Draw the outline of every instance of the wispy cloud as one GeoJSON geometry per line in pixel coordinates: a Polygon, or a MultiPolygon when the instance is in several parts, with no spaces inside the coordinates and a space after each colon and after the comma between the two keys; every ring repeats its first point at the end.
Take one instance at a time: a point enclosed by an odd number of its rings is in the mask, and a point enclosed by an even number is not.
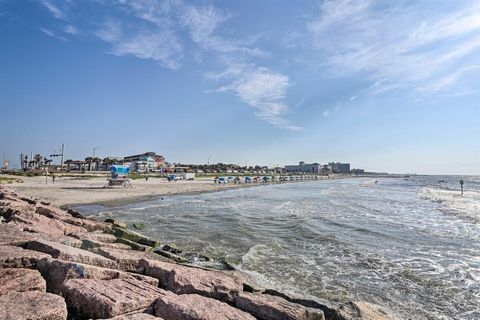
{"type": "Polygon", "coordinates": [[[64,32],[68,34],[74,35],[78,35],[79,33],[79,31],[74,26],[70,25],[68,25],[67,27],[66,25],[64,32]]]}
{"type": "Polygon", "coordinates": [[[40,0],[40,3],[52,14],[57,18],[60,19],[66,19],[66,13],[62,10],[55,4],[52,1],[48,0],[40,0]]]}
{"type": "Polygon", "coordinates": [[[233,92],[243,101],[247,104],[256,109],[255,115],[260,119],[264,120],[277,127],[283,128],[294,131],[302,130],[299,126],[294,125],[285,117],[289,110],[289,108],[284,102],[287,90],[290,85],[288,76],[274,72],[266,68],[240,64],[233,66],[225,72],[215,75],[209,75],[216,80],[226,80],[230,83],[218,89],[219,92],[233,92]]]}
{"type": "Polygon", "coordinates": [[[57,39],[59,39],[63,41],[66,41],[66,38],[63,37],[48,29],[44,28],[40,28],[40,29],[42,32],[50,37],[57,39]]]}
{"type": "Polygon", "coordinates": [[[131,55],[141,59],[151,59],[163,66],[172,69],[176,69],[180,67],[180,61],[183,56],[183,48],[177,37],[168,30],[154,31],[148,29],[136,30],[135,32],[125,33],[122,28],[120,22],[109,21],[96,33],[98,37],[112,45],[112,49],[109,53],[119,56],[131,55]]]}
{"type": "Polygon", "coordinates": [[[372,0],[325,0],[320,6],[319,15],[307,25],[313,37],[316,48],[324,54],[325,64],[332,76],[345,77],[356,75],[362,75],[376,84],[370,91],[377,94],[400,88],[414,89],[431,87],[440,90],[450,89],[467,72],[461,72],[465,67],[479,62],[480,44],[480,3],[476,1],[420,1],[414,2],[396,1],[384,2],[372,0]],[[450,74],[452,75],[439,86],[432,85],[450,74]]]}

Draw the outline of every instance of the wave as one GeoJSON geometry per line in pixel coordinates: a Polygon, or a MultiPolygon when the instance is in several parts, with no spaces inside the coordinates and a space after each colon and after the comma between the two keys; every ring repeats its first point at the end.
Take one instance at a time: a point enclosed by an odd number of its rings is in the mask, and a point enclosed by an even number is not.
{"type": "Polygon", "coordinates": [[[438,202],[443,210],[454,214],[471,218],[477,221],[480,221],[480,192],[476,191],[464,191],[463,197],[458,190],[442,189],[430,186],[428,187],[421,188],[418,193],[420,198],[436,202],[438,202]]]}

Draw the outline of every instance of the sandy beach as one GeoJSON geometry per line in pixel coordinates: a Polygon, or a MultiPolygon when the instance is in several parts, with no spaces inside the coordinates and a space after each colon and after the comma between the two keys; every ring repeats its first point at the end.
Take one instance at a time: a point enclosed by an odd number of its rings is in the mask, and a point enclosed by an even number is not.
{"type": "MultiPolygon", "coordinates": [[[[14,182],[6,185],[13,188],[20,193],[36,198],[40,198],[57,206],[62,206],[78,204],[101,204],[114,206],[137,201],[157,196],[179,194],[189,194],[218,191],[235,188],[253,186],[242,184],[214,184],[213,178],[202,178],[191,181],[186,181],[182,180],[173,182],[169,182],[165,179],[155,178],[132,180],[132,188],[114,187],[116,188],[103,188],[107,182],[106,177],[92,177],[84,178],[80,176],[72,177],[56,177],[54,185],[49,177],[47,184],[45,177],[29,177],[23,176],[16,178],[21,178],[23,183],[14,182]]],[[[13,176],[0,175],[4,177],[11,177],[13,176]]]]}

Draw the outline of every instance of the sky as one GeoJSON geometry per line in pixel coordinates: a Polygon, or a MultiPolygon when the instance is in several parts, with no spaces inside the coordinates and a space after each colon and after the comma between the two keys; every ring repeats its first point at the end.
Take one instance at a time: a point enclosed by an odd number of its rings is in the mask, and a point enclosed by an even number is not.
{"type": "Polygon", "coordinates": [[[94,0],[0,0],[0,152],[15,165],[21,153],[59,153],[61,142],[66,145],[66,159],[80,159],[91,156],[95,147],[97,157],[122,156],[151,151],[164,155],[169,162],[196,163],[225,163],[275,165],[295,164],[300,161],[325,163],[333,161],[348,162],[354,167],[379,172],[433,174],[480,174],[480,0],[451,1],[433,0],[408,1],[392,0],[261,0],[228,1],[94,0]]]}

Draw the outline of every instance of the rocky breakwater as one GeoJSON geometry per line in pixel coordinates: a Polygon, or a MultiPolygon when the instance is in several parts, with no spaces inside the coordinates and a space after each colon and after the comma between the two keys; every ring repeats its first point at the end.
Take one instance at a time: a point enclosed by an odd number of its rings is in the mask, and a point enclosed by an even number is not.
{"type": "Polygon", "coordinates": [[[125,225],[114,221],[100,222],[87,219],[77,212],[70,210],[65,211],[39,200],[23,197],[6,188],[0,188],[0,319],[124,319],[207,320],[260,319],[264,320],[323,319],[391,319],[380,307],[363,302],[354,302],[338,305],[288,296],[276,291],[257,288],[238,273],[231,270],[215,270],[187,265],[177,250],[167,246],[160,248],[158,242],[126,229],[125,225]]]}

